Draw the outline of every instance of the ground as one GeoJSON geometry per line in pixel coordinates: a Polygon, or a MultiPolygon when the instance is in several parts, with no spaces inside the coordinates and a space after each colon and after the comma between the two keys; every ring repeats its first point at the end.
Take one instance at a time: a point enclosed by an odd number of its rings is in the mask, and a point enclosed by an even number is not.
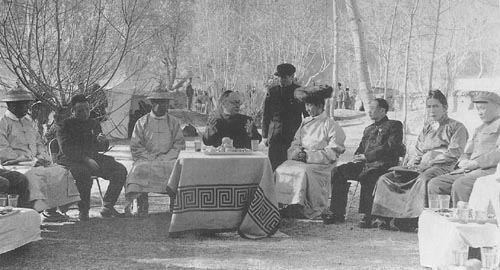
{"type": "MultiPolygon", "coordinates": [[[[85,222],[71,222],[62,224],[48,223],[42,225],[42,240],[30,244],[22,248],[0,255],[0,269],[199,269],[420,269],[417,237],[417,233],[392,232],[375,229],[361,229],[356,226],[360,218],[357,212],[359,189],[357,192],[345,223],[336,225],[323,225],[321,221],[295,220],[287,219],[283,221],[279,233],[274,237],[258,241],[241,239],[236,233],[226,233],[210,236],[188,235],[182,238],[169,238],[168,231],[170,216],[168,209],[168,196],[154,195],[150,199],[152,213],[148,217],[112,219],[102,218],[98,214],[100,203],[99,193],[95,184],[92,195],[91,221],[85,222]]],[[[348,151],[342,155],[341,163],[350,160],[362,134],[363,129],[370,120],[358,119],[341,122],[348,137],[346,144],[348,151]]],[[[128,167],[132,165],[125,141],[121,141],[112,149],[111,154],[128,167]]],[[[77,218],[78,213],[75,208],[69,211],[71,217],[77,218]]],[[[122,195],[117,207],[121,212],[123,203],[122,195]]],[[[350,196],[354,193],[355,185],[351,186],[350,196]]],[[[106,181],[101,181],[103,188],[107,186],[106,181]]]]}

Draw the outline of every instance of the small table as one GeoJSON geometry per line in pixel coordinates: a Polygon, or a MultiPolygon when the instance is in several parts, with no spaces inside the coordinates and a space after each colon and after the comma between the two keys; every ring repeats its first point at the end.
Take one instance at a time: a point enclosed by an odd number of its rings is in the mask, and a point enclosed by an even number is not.
{"type": "Polygon", "coordinates": [[[262,152],[256,152],[237,154],[208,155],[203,152],[193,152],[181,151],[168,182],[168,186],[176,195],[169,232],[174,233],[192,230],[202,230],[223,231],[238,230],[242,237],[253,238],[269,237],[276,232],[280,219],[275,192],[273,174],[269,159],[262,152]]]}
{"type": "Polygon", "coordinates": [[[420,260],[421,266],[434,268],[441,266],[450,265],[454,263],[453,252],[462,243],[474,248],[496,246],[500,246],[500,230],[496,224],[487,223],[481,224],[470,222],[466,224],[450,221],[450,219],[442,216],[429,209],[425,209],[419,218],[419,228],[418,233],[420,260]]]}
{"type": "Polygon", "coordinates": [[[14,208],[13,212],[3,216],[0,216],[0,254],[10,251],[29,243],[33,241],[41,240],[40,221],[40,217],[38,213],[32,209],[22,208],[14,208]]]}

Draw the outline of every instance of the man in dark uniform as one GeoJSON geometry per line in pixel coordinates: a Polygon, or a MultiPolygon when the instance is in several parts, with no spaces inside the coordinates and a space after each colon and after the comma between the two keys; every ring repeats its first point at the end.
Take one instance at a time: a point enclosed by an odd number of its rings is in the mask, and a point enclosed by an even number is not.
{"type": "Polygon", "coordinates": [[[274,86],[268,89],[268,92],[264,102],[263,115],[262,131],[265,144],[269,146],[268,152],[273,171],[282,163],[287,159],[287,151],[294,137],[295,133],[302,121],[302,115],[307,116],[304,103],[298,101],[294,96],[294,90],[300,86],[293,82],[294,74],[296,70],[294,66],[287,63],[277,65],[277,70],[274,75],[280,77],[280,85],[274,86]]]}
{"type": "Polygon", "coordinates": [[[102,177],[110,181],[110,183],[103,199],[104,204],[100,212],[103,217],[123,216],[115,210],[114,206],[125,183],[127,174],[126,168],[112,157],[97,152],[107,150],[109,146],[109,142],[102,132],[101,127],[98,121],[90,119],[90,105],[86,97],[81,94],[71,97],[71,106],[73,117],[67,118],[57,130],[57,137],[61,150],[56,162],[69,168],[76,181],[76,185],[80,193],[81,200],[78,204],[80,221],[89,220],[90,194],[93,182],[91,176],[93,175],[102,177]]]}
{"type": "Polygon", "coordinates": [[[401,122],[396,120],[389,120],[386,115],[389,108],[387,101],[383,99],[377,98],[370,103],[369,110],[369,117],[375,122],[364,129],[362,140],[354,154],[353,161],[339,166],[333,170],[332,179],[332,198],[330,206],[331,213],[322,215],[325,224],[331,224],[337,222],[343,222],[345,219],[345,211],[347,203],[347,197],[350,184],[347,180],[355,180],[361,182],[361,193],[360,198],[359,213],[363,214],[363,218],[359,224],[361,228],[372,228],[372,220],[371,213],[373,201],[373,190],[377,180],[380,176],[387,172],[389,168],[398,165],[400,156],[404,156],[405,150],[404,146],[402,142],[403,136],[403,127],[401,122]]]}

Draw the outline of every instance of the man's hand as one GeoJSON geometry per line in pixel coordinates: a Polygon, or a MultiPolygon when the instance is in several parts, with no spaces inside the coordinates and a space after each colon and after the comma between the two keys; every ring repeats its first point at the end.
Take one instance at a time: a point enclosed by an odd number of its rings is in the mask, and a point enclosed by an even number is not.
{"type": "Polygon", "coordinates": [[[269,145],[268,139],[267,138],[263,138],[263,142],[266,147],[270,146],[269,145]]]}
{"type": "Polygon", "coordinates": [[[90,158],[86,158],[86,160],[85,161],[88,166],[94,171],[95,171],[99,170],[99,166],[96,161],[90,158]]]}
{"type": "Polygon", "coordinates": [[[306,163],[307,159],[307,155],[303,148],[301,147],[294,150],[291,155],[291,159],[294,160],[306,163]]]}
{"type": "Polygon", "coordinates": [[[478,161],[472,160],[464,159],[466,160],[461,160],[458,165],[458,167],[463,169],[466,170],[474,170],[480,167],[479,166],[477,162],[478,161]]]}
{"type": "Polygon", "coordinates": [[[364,154],[357,154],[359,155],[354,155],[353,160],[353,162],[365,162],[366,160],[366,158],[364,154]]]}
{"type": "Polygon", "coordinates": [[[40,167],[38,166],[46,167],[50,165],[51,163],[51,161],[44,159],[39,159],[35,162],[34,167],[40,167]]]}
{"type": "Polygon", "coordinates": [[[245,129],[247,133],[251,138],[252,135],[253,128],[254,122],[254,121],[250,119],[248,119],[245,125],[245,129]]]}
{"type": "Polygon", "coordinates": [[[217,119],[213,118],[210,118],[207,125],[208,125],[209,128],[215,133],[219,132],[218,131],[216,126],[217,124],[217,119]]]}
{"type": "Polygon", "coordinates": [[[107,141],[107,139],[105,135],[101,132],[101,134],[100,132],[97,136],[97,140],[99,143],[103,143],[107,141]]]}

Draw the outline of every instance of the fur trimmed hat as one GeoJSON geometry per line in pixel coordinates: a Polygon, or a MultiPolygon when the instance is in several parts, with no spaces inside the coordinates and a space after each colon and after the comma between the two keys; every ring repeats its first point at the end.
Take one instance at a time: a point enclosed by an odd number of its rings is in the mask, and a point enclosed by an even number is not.
{"type": "Polygon", "coordinates": [[[294,92],[294,96],[299,100],[305,103],[319,104],[323,104],[325,103],[324,99],[330,98],[333,92],[333,88],[331,86],[325,85],[317,85],[319,86],[303,87],[297,88],[294,92]]]}
{"type": "Polygon", "coordinates": [[[8,102],[27,101],[33,101],[34,99],[33,95],[29,92],[25,90],[20,86],[19,86],[14,89],[6,92],[3,96],[0,101],[4,102],[8,102]]]}

